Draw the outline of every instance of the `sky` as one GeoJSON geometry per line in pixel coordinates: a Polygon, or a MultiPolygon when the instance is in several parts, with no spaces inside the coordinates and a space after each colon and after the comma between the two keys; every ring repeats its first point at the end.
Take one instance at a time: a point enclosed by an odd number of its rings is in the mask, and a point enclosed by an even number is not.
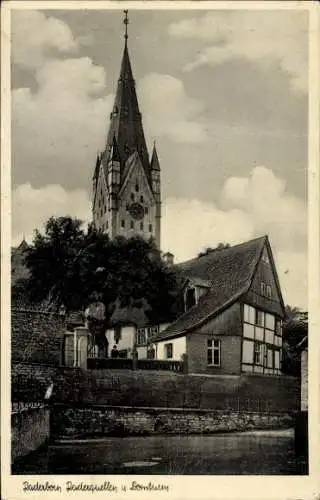
{"type": "MultiPolygon", "coordinates": [[[[129,50],[148,147],[156,140],[162,175],[162,211],[161,248],[174,254],[177,262],[191,258],[204,248],[223,242],[234,244],[268,233],[274,254],[285,303],[303,308],[307,306],[307,184],[308,142],[308,11],[200,10],[133,10],[129,11],[129,50]]],[[[12,15],[12,225],[13,246],[18,244],[24,235],[31,243],[35,227],[42,230],[43,224],[50,216],[71,215],[86,221],[91,219],[91,186],[96,154],[104,148],[124,44],[123,11],[57,10],[13,10],[12,15]]]]}

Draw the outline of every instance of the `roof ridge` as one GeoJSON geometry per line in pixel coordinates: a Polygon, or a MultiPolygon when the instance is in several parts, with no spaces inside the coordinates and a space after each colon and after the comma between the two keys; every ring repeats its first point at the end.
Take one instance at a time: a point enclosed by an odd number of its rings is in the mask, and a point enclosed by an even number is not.
{"type": "Polygon", "coordinates": [[[237,243],[236,245],[232,245],[228,247],[224,248],[214,248],[207,254],[200,257],[194,257],[185,261],[175,264],[175,267],[178,266],[196,261],[201,258],[207,257],[207,256],[211,254],[211,252],[216,252],[216,251],[220,253],[227,250],[230,251],[235,248],[248,244],[256,242],[260,240],[266,241],[268,239],[268,235],[264,235],[241,243],[237,243]]]}

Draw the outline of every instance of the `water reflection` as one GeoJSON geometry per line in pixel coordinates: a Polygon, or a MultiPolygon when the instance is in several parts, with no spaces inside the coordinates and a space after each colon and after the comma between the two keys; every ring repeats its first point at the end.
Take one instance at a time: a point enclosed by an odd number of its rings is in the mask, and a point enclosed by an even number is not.
{"type": "Polygon", "coordinates": [[[276,474],[286,475],[307,474],[307,464],[295,456],[293,436],[292,432],[278,432],[255,432],[199,436],[164,436],[111,438],[58,442],[15,464],[12,471],[13,474],[148,474],[223,475],[230,474],[234,475],[255,474],[275,475],[276,474]]]}

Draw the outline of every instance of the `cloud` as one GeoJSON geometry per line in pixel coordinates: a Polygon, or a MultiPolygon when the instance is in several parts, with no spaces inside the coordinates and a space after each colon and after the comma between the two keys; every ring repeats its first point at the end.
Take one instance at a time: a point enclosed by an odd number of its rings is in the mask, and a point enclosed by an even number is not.
{"type": "Polygon", "coordinates": [[[34,10],[18,10],[12,10],[12,57],[14,62],[25,68],[34,68],[40,66],[43,62],[47,54],[51,51],[61,53],[71,53],[76,51],[78,47],[78,43],[73,37],[71,30],[65,23],[58,19],[53,17],[47,17],[41,12],[34,10]]]}
{"type": "Polygon", "coordinates": [[[33,92],[28,88],[20,88],[12,91],[12,131],[14,172],[23,182],[31,181],[33,185],[42,185],[48,183],[60,183],[64,178],[67,186],[72,187],[88,185],[88,180],[91,176],[97,151],[102,147],[104,142],[108,115],[111,109],[113,99],[112,95],[103,96],[105,85],[105,73],[103,68],[94,65],[89,58],[84,57],[79,59],[49,60],[34,72],[38,86],[37,92],[33,92]]]}
{"type": "Polygon", "coordinates": [[[90,207],[90,203],[87,192],[81,189],[70,191],[66,191],[61,185],[48,185],[38,189],[33,188],[30,183],[26,183],[17,187],[13,192],[12,197],[12,205],[13,209],[12,220],[12,245],[18,245],[24,236],[27,241],[31,242],[33,237],[33,231],[36,229],[43,230],[45,222],[52,216],[64,216],[68,215],[79,218],[85,222],[89,222],[91,218],[90,207]]]}
{"type": "Polygon", "coordinates": [[[169,26],[169,32],[172,36],[180,38],[196,38],[207,44],[198,54],[194,60],[185,66],[185,71],[191,71],[202,65],[215,65],[239,58],[245,58],[258,64],[268,69],[270,65],[280,68],[290,76],[292,88],[296,91],[306,92],[308,88],[308,40],[307,13],[302,11],[296,12],[289,12],[255,11],[230,11],[226,12],[212,11],[200,16],[173,23],[169,26]]]}
{"type": "Polygon", "coordinates": [[[205,124],[201,122],[200,114],[203,110],[204,106],[201,101],[190,97],[186,94],[182,81],[172,76],[163,74],[151,73],[140,80],[138,88],[141,107],[145,115],[145,126],[151,136],[158,137],[165,137],[174,142],[181,143],[200,143],[208,139],[205,124]]]}
{"type": "MultiPolygon", "coordinates": [[[[208,246],[213,247],[221,242],[236,244],[264,234],[269,235],[283,292],[285,303],[303,308],[307,307],[307,290],[306,209],[300,200],[286,192],[285,183],[276,177],[271,170],[263,167],[256,167],[248,178],[230,178],[226,181],[221,195],[222,201],[220,205],[182,198],[168,198],[163,204],[161,247],[174,253],[176,261],[183,261],[193,257],[208,246]]],[[[52,215],[57,216],[70,215],[88,222],[91,218],[89,196],[85,190],[80,189],[68,191],[59,185],[49,185],[36,189],[27,183],[17,187],[13,192],[13,244],[18,244],[24,235],[30,242],[35,228],[43,229],[43,224],[52,215]]]]}
{"type": "Polygon", "coordinates": [[[269,234],[274,244],[278,247],[289,252],[292,248],[299,249],[305,249],[307,242],[307,212],[305,203],[299,198],[290,194],[286,190],[286,184],[284,180],[276,177],[272,170],[259,166],[252,170],[250,177],[232,177],[227,180],[222,190],[222,201],[225,206],[241,208],[245,213],[250,214],[256,228],[257,227],[264,233],[269,234]]]}
{"type": "Polygon", "coordinates": [[[168,198],[164,203],[162,225],[162,248],[174,252],[177,261],[182,261],[193,257],[206,247],[213,247],[222,242],[234,244],[268,234],[278,268],[279,277],[283,290],[284,299],[286,303],[303,307],[307,307],[307,252],[306,248],[307,232],[307,215],[305,205],[297,198],[286,192],[285,182],[275,176],[271,170],[264,167],[255,167],[248,178],[240,178],[232,177],[226,180],[222,191],[220,204],[206,203],[200,201],[180,198],[168,198]]]}

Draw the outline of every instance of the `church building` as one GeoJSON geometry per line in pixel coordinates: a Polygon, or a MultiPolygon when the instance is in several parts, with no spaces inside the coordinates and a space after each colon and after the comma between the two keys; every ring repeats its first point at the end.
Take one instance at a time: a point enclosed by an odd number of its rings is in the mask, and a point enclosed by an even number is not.
{"type": "Polygon", "coordinates": [[[110,123],[105,148],[97,157],[93,178],[93,220],[95,227],[106,233],[112,238],[116,236],[132,237],[138,235],[148,239],[152,238],[160,250],[161,191],[160,184],[160,166],[155,144],[150,159],[146,143],[133,75],[128,50],[128,22],[127,11],[125,11],[125,40],[121,66],[113,109],[110,115],[110,123]]]}

